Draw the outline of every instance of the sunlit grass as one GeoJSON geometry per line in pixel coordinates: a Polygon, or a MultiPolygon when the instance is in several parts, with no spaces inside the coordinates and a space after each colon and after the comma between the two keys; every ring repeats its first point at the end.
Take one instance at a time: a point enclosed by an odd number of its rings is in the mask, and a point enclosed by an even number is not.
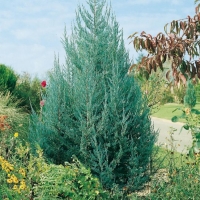
{"type": "MultiPolygon", "coordinates": [[[[161,118],[169,120],[171,120],[172,117],[176,115],[177,116],[178,116],[182,115],[182,111],[178,109],[184,108],[184,105],[183,104],[169,103],[168,104],[162,105],[158,111],[159,112],[154,113],[152,116],[154,117],[161,118]]],[[[200,110],[200,103],[197,103],[195,107],[194,108],[194,109],[199,110],[200,110]]],[[[181,119],[178,121],[182,122],[186,122],[185,119],[181,119]]]]}

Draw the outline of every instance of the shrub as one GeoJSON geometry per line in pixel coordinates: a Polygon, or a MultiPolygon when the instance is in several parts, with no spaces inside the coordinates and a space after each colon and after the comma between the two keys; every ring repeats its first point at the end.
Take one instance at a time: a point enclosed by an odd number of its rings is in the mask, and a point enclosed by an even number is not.
{"type": "Polygon", "coordinates": [[[163,77],[163,73],[159,69],[157,72],[153,73],[148,76],[148,80],[145,76],[146,73],[142,73],[142,69],[138,72],[135,71],[134,76],[135,78],[138,82],[140,86],[144,96],[146,98],[149,109],[150,107],[151,113],[151,114],[155,112],[159,109],[160,104],[161,104],[168,99],[164,99],[165,96],[166,98],[166,94],[168,90],[168,89],[166,86],[166,82],[163,77]]]}
{"type": "Polygon", "coordinates": [[[174,96],[171,91],[169,87],[167,87],[164,94],[163,95],[163,96],[161,100],[161,105],[163,105],[167,103],[173,103],[174,101],[174,96]]]}
{"type": "Polygon", "coordinates": [[[7,158],[0,156],[0,182],[1,186],[0,191],[0,198],[3,199],[9,198],[10,199],[33,199],[38,200],[57,199],[89,199],[93,200],[102,199],[115,199],[116,195],[110,195],[108,191],[104,191],[98,179],[92,176],[90,170],[85,168],[75,157],[72,164],[66,162],[66,166],[61,165],[47,164],[43,156],[41,149],[37,148],[37,155],[33,156],[30,152],[29,144],[22,145],[20,140],[15,136],[15,152],[7,158]]]}
{"type": "MultiPolygon", "coordinates": [[[[176,154],[173,152],[169,151],[167,152],[167,156],[165,159],[165,163],[164,168],[167,173],[167,177],[168,181],[164,181],[163,177],[158,177],[153,180],[151,184],[151,194],[144,199],[167,199],[165,200],[172,199],[198,199],[200,198],[199,189],[199,185],[200,179],[199,174],[200,170],[199,165],[200,167],[200,154],[196,154],[195,158],[191,159],[188,155],[176,154]],[[159,182],[158,179],[162,179],[159,182]]],[[[160,175],[163,176],[163,174],[160,175]]]]}
{"type": "Polygon", "coordinates": [[[44,92],[41,87],[40,84],[40,80],[36,77],[33,79],[31,78],[29,74],[25,73],[19,77],[14,91],[13,92],[14,96],[20,101],[18,105],[19,106],[25,109],[26,111],[30,113],[32,109],[32,108],[37,112],[39,112],[40,108],[40,104],[41,96],[40,97],[41,90],[44,92]]]}
{"type": "Polygon", "coordinates": [[[178,86],[180,87],[175,86],[174,89],[174,93],[173,94],[174,98],[174,102],[179,104],[183,104],[184,103],[184,99],[186,92],[186,87],[183,85],[178,86]]]}
{"type": "Polygon", "coordinates": [[[10,146],[6,143],[9,142],[10,137],[13,136],[13,133],[18,132],[19,128],[21,133],[19,137],[25,141],[27,140],[28,120],[29,120],[28,117],[30,117],[19,108],[16,107],[18,107],[18,103],[11,94],[7,93],[8,94],[3,93],[5,94],[0,93],[0,100],[1,98],[0,105],[0,136],[1,140],[0,141],[0,146],[2,147],[0,150],[0,154],[2,149],[3,150],[6,146],[10,146]],[[2,144],[5,142],[5,145],[2,144]]]}
{"type": "Polygon", "coordinates": [[[12,92],[14,89],[16,85],[17,80],[17,76],[13,70],[9,67],[3,64],[0,64],[0,89],[1,93],[3,91],[9,90],[8,91],[12,92]]]}
{"type": "Polygon", "coordinates": [[[61,68],[55,60],[55,66],[50,76],[50,81],[46,90],[47,94],[43,97],[45,101],[41,114],[38,116],[34,113],[31,115],[30,138],[31,144],[38,143],[44,151],[45,156],[51,161],[57,164],[71,161],[72,154],[76,156],[85,165],[90,168],[92,173],[99,178],[104,187],[111,189],[115,184],[122,188],[132,191],[139,188],[149,178],[148,167],[151,154],[156,135],[151,125],[149,114],[149,110],[142,98],[141,92],[133,77],[127,77],[127,70],[130,65],[128,54],[125,49],[122,32],[119,28],[114,16],[110,14],[110,8],[105,8],[105,1],[97,1],[99,2],[88,1],[91,10],[90,14],[83,8],[79,7],[77,15],[77,24],[74,28],[73,33],[71,38],[64,36],[63,42],[66,53],[66,68],[61,68]]]}
{"type": "Polygon", "coordinates": [[[190,109],[194,107],[196,104],[196,97],[195,88],[192,82],[190,81],[188,81],[186,93],[184,99],[184,104],[185,106],[190,108],[190,109]]]}
{"type": "Polygon", "coordinates": [[[109,193],[103,190],[102,186],[100,184],[98,179],[92,176],[90,170],[86,169],[78,160],[74,158],[73,160],[73,164],[69,164],[69,163],[65,166],[59,165],[55,165],[51,164],[48,169],[40,175],[40,181],[34,189],[36,197],[35,199],[58,199],[56,198],[65,199],[72,199],[76,200],[81,199],[85,200],[90,199],[109,199],[109,193]]]}
{"type": "Polygon", "coordinates": [[[79,7],[77,14],[77,25],[74,26],[73,33],[71,38],[64,36],[63,42],[66,53],[66,68],[61,68],[56,60],[54,70],[50,76],[50,81],[46,90],[47,94],[44,98],[45,103],[39,116],[34,113],[31,115],[30,140],[32,144],[38,143],[44,151],[45,156],[50,160],[57,164],[70,161],[73,154],[85,165],[90,168],[92,173],[99,178],[103,186],[110,189],[117,185],[121,188],[132,191],[139,188],[149,179],[148,167],[151,154],[156,135],[151,124],[149,113],[149,109],[143,100],[140,89],[133,77],[127,77],[127,70],[130,65],[128,54],[125,49],[123,38],[123,34],[109,8],[105,7],[105,1],[95,1],[90,0],[88,3],[91,10],[90,14],[85,8],[79,7]]]}
{"type": "Polygon", "coordinates": [[[196,97],[197,102],[200,102],[200,85],[199,81],[194,85],[195,89],[196,97]]]}

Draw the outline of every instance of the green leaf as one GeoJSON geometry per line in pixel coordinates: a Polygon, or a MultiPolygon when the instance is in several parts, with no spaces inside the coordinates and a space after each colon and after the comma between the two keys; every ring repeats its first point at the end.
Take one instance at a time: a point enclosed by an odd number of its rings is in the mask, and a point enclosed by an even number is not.
{"type": "Polygon", "coordinates": [[[200,149],[200,140],[198,141],[197,141],[195,146],[199,149],[200,149]]]}
{"type": "Polygon", "coordinates": [[[192,109],[191,112],[198,115],[200,114],[200,111],[196,109],[192,109]]]}
{"type": "Polygon", "coordinates": [[[189,130],[189,125],[187,124],[186,123],[183,127],[184,129],[189,130]]]}
{"type": "Polygon", "coordinates": [[[179,119],[177,116],[173,116],[175,117],[172,117],[171,121],[174,122],[178,122],[178,118],[179,119]]]}
{"type": "Polygon", "coordinates": [[[190,158],[194,158],[194,147],[191,147],[189,151],[189,154],[190,158]]]}
{"type": "Polygon", "coordinates": [[[199,140],[200,140],[200,133],[196,133],[195,136],[196,139],[199,140]]]}

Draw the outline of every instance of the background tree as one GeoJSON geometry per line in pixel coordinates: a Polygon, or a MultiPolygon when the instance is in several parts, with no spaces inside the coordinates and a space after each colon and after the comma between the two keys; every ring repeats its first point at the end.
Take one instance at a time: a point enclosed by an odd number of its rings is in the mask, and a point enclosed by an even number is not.
{"type": "MultiPolygon", "coordinates": [[[[134,68],[131,74],[132,74],[139,84],[143,93],[144,98],[147,100],[147,104],[150,109],[151,113],[157,112],[161,105],[171,100],[172,103],[174,101],[172,91],[171,93],[170,87],[170,83],[164,76],[164,72],[159,69],[155,72],[153,72],[150,74],[143,68],[138,69],[138,67],[134,68]]],[[[141,53],[136,60],[137,64],[139,65],[144,56],[145,55],[141,53]]],[[[165,72],[169,67],[169,63],[165,63],[164,66],[165,72]]]]}
{"type": "Polygon", "coordinates": [[[111,12],[111,8],[105,4],[105,0],[88,0],[89,11],[83,6],[79,6],[76,17],[76,23],[73,27],[71,37],[67,37],[65,32],[63,43],[66,54],[66,66],[61,68],[56,60],[54,69],[50,76],[50,81],[46,91],[45,102],[40,117],[33,113],[30,137],[32,143],[37,142],[44,150],[46,157],[56,163],[63,163],[66,161],[70,161],[73,154],[87,166],[91,169],[92,173],[97,176],[106,188],[111,188],[116,184],[121,188],[126,188],[132,191],[141,187],[144,182],[148,180],[149,176],[148,170],[149,162],[156,136],[156,134],[151,125],[151,121],[149,115],[149,109],[144,101],[139,87],[132,77],[127,76],[127,71],[130,64],[129,57],[124,44],[123,37],[123,33],[116,21],[115,17],[111,12]]]}
{"type": "Polygon", "coordinates": [[[13,91],[16,85],[17,80],[17,76],[13,70],[9,67],[3,64],[0,64],[0,89],[1,91],[5,91],[7,90],[11,92],[13,91]]]}
{"type": "MultiPolygon", "coordinates": [[[[167,35],[162,33],[158,33],[154,38],[151,34],[147,34],[143,31],[139,36],[135,33],[128,37],[134,40],[132,40],[134,47],[137,51],[144,50],[148,51],[148,56],[144,56],[138,68],[143,68],[146,72],[150,73],[154,70],[155,72],[159,67],[163,71],[163,65],[167,60],[171,61],[171,71],[174,78],[175,84],[181,81],[186,85],[186,79],[196,77],[200,78],[200,60],[198,59],[200,46],[200,42],[199,38],[200,32],[200,4],[197,4],[195,11],[196,13],[194,17],[189,16],[183,20],[174,20],[168,25],[167,23],[164,29],[167,35]],[[170,25],[170,28],[167,27],[170,25]],[[189,57],[189,59],[186,58],[189,57]]],[[[137,65],[133,64],[129,69],[129,73],[137,65]]],[[[195,1],[196,4],[199,1],[195,1]]]]}
{"type": "Polygon", "coordinates": [[[35,77],[36,78],[31,78],[31,77],[28,73],[24,73],[24,74],[19,76],[17,81],[16,86],[13,92],[13,95],[20,101],[18,104],[18,106],[25,108],[23,109],[30,113],[32,108],[37,112],[39,112],[40,108],[41,92],[45,93],[45,89],[42,89],[41,85],[40,87],[40,82],[39,78],[35,77]]]}

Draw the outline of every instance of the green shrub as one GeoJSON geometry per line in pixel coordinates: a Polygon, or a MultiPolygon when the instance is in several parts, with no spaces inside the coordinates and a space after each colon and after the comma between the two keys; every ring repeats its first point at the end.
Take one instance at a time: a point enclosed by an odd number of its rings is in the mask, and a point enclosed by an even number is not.
{"type": "Polygon", "coordinates": [[[198,82],[194,85],[195,89],[196,97],[197,102],[200,102],[200,83],[198,82]]]}
{"type": "Polygon", "coordinates": [[[77,14],[77,23],[73,30],[72,38],[64,37],[63,42],[66,53],[66,68],[60,67],[58,62],[55,61],[55,66],[50,76],[50,80],[46,89],[47,95],[43,97],[45,101],[41,114],[38,117],[34,112],[31,117],[30,135],[30,140],[32,144],[38,143],[44,151],[44,155],[51,161],[57,164],[71,161],[73,155],[77,156],[80,161],[86,166],[91,169],[92,174],[99,178],[104,187],[111,189],[116,185],[121,189],[126,188],[129,192],[139,188],[149,179],[149,174],[148,167],[151,154],[156,135],[151,124],[148,107],[142,99],[142,94],[139,87],[133,77],[127,77],[127,71],[130,65],[129,56],[125,49],[123,38],[123,34],[115,18],[110,12],[110,8],[105,7],[105,1],[95,1],[90,0],[88,3],[91,10],[89,15],[85,8],[79,7],[77,14]]]}
{"type": "Polygon", "coordinates": [[[20,130],[20,135],[19,137],[24,140],[27,140],[28,121],[29,116],[25,113],[20,108],[16,108],[18,107],[18,102],[15,101],[14,97],[10,94],[9,93],[5,94],[0,93],[0,100],[1,98],[0,105],[0,132],[1,130],[0,136],[1,140],[0,141],[0,146],[1,146],[0,150],[0,154],[2,153],[1,151],[4,150],[5,150],[6,146],[11,146],[7,143],[9,143],[10,136],[11,138],[15,132],[19,132],[20,130]],[[5,142],[5,145],[2,144],[5,142]]]}
{"type": "Polygon", "coordinates": [[[13,197],[13,188],[15,184],[11,185],[13,186],[8,187],[10,180],[11,182],[10,177],[14,179],[15,183],[18,181],[20,185],[20,183],[16,177],[12,172],[14,168],[16,163],[14,158],[16,153],[16,147],[18,143],[17,139],[21,138],[21,144],[25,144],[27,140],[28,120],[28,116],[25,112],[24,114],[21,109],[17,108],[17,106],[18,102],[14,101],[13,96],[11,96],[9,92],[7,95],[4,91],[4,94],[0,93],[0,100],[1,98],[0,105],[0,186],[1,184],[0,191],[0,199],[4,199],[4,197],[6,197],[10,199],[20,199],[15,196],[13,197]],[[12,164],[9,162],[13,160],[12,164]]]}
{"type": "Polygon", "coordinates": [[[200,171],[200,154],[196,154],[195,158],[194,159],[190,159],[187,155],[175,154],[170,151],[169,151],[165,160],[166,165],[164,167],[165,171],[169,173],[167,173],[167,177],[168,181],[166,181],[163,179],[158,177],[152,181],[151,186],[151,194],[147,196],[146,195],[146,199],[164,199],[169,200],[174,199],[200,199],[199,189],[200,177],[199,175],[200,171]],[[158,181],[158,179],[162,179],[162,180],[158,181]]]}
{"type": "Polygon", "coordinates": [[[184,85],[180,85],[180,87],[174,87],[174,93],[173,94],[174,98],[174,102],[179,104],[183,104],[184,103],[184,99],[186,92],[186,87],[184,85]]]}
{"type": "Polygon", "coordinates": [[[196,97],[195,88],[192,82],[190,81],[188,81],[186,93],[184,99],[184,105],[187,107],[191,109],[192,108],[196,105],[196,97]]]}
{"type": "Polygon", "coordinates": [[[36,77],[33,79],[31,78],[29,74],[25,73],[19,77],[14,91],[13,92],[14,96],[20,101],[18,105],[19,106],[24,108],[27,112],[31,112],[32,109],[34,109],[37,113],[40,109],[40,102],[41,98],[40,93],[41,95],[41,89],[44,93],[44,89],[41,88],[40,83],[41,81],[36,77]]]}
{"type": "Polygon", "coordinates": [[[0,64],[0,89],[1,93],[3,91],[9,90],[8,91],[12,92],[14,89],[16,85],[17,80],[17,76],[13,70],[9,67],[3,64],[0,64]]]}
{"type": "Polygon", "coordinates": [[[174,97],[170,89],[171,88],[167,88],[164,94],[163,95],[162,99],[161,100],[161,105],[163,105],[167,103],[173,103],[174,101],[174,97]]]}
{"type": "Polygon", "coordinates": [[[90,170],[85,168],[75,157],[72,164],[68,163],[67,162],[65,166],[61,165],[47,164],[43,156],[41,149],[37,148],[37,155],[33,156],[30,152],[29,144],[23,145],[18,137],[14,137],[14,141],[15,151],[8,157],[0,156],[0,182],[1,186],[0,191],[0,198],[3,199],[33,199],[37,200],[60,199],[89,199],[93,200],[102,199],[118,199],[116,194],[111,195],[108,191],[104,191],[98,179],[92,176],[90,170]]]}
{"type": "Polygon", "coordinates": [[[151,114],[156,112],[159,108],[161,103],[162,105],[163,101],[166,101],[163,98],[163,96],[165,96],[168,89],[166,86],[166,82],[163,77],[163,73],[161,70],[157,70],[157,72],[155,72],[149,75],[147,80],[143,73],[141,73],[142,70],[139,71],[141,72],[136,72],[135,70],[134,76],[135,78],[138,82],[140,86],[144,96],[146,98],[149,109],[150,107],[151,113],[151,114]]]}
{"type": "Polygon", "coordinates": [[[76,200],[81,199],[85,200],[90,199],[109,199],[109,193],[103,190],[102,186],[100,185],[99,180],[91,175],[90,170],[86,169],[77,159],[74,159],[74,164],[68,164],[65,166],[59,165],[55,165],[51,164],[47,170],[41,174],[40,182],[38,184],[34,189],[36,198],[34,199],[41,199],[45,200],[52,199],[72,199],[76,200]]]}

